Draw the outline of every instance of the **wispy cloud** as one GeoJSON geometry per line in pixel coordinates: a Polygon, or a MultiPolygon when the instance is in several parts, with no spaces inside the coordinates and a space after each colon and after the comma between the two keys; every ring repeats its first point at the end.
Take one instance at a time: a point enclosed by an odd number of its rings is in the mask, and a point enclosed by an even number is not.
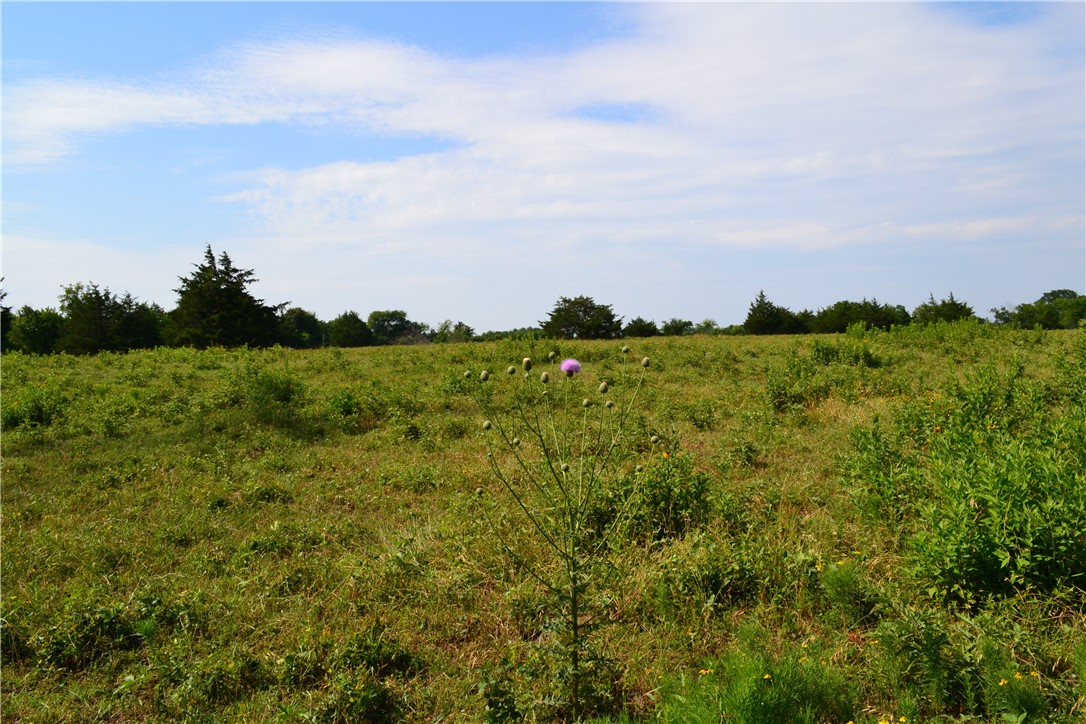
{"type": "Polygon", "coordinates": [[[565,54],[480,58],[447,57],[412,46],[340,38],[241,44],[202,65],[171,77],[144,79],[44,79],[5,89],[5,165],[42,165],[78,152],[86,136],[149,126],[296,123],[358,133],[441,138],[446,150],[373,162],[350,158],[298,170],[269,165],[240,172],[237,191],[217,198],[249,209],[259,237],[306,248],[360,245],[370,255],[452,255],[470,249],[561,247],[578,264],[618,249],[673,246],[823,249],[855,244],[893,244],[917,237],[974,238],[1021,233],[1045,214],[1055,214],[1073,235],[1083,227],[1081,204],[1068,199],[1066,170],[1083,160],[1084,139],[1083,6],[1051,5],[1018,21],[991,25],[921,4],[637,4],[614,9],[637,16],[634,33],[565,54]]]}

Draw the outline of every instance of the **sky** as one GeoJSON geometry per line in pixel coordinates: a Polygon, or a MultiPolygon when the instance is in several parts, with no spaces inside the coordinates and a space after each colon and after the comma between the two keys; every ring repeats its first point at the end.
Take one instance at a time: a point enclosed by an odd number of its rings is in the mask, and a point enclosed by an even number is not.
{"type": "Polygon", "coordinates": [[[796,312],[871,297],[909,309],[952,293],[979,312],[1035,300],[1053,288],[1086,293],[1086,3],[214,3],[4,3],[0,7],[2,34],[2,271],[8,306],[56,307],[64,285],[93,283],[172,310],[179,284],[210,247],[256,275],[252,293],[269,304],[291,303],[329,320],[346,311],[402,310],[416,322],[462,321],[480,332],[534,326],[564,297],[589,296],[624,318],[740,324],[757,292],[796,312]]]}

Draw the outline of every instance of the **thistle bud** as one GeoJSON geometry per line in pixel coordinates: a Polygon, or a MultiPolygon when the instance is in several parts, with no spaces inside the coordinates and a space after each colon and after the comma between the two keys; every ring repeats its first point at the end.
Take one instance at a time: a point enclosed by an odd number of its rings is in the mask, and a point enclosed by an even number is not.
{"type": "Polygon", "coordinates": [[[519,437],[514,437],[512,441],[511,441],[513,446],[518,446],[522,443],[519,437]]]}
{"type": "Polygon", "coordinates": [[[557,356],[556,352],[552,351],[548,353],[548,359],[549,361],[553,361],[556,357],[557,356]]]}
{"type": "Polygon", "coordinates": [[[567,463],[563,463],[561,466],[561,471],[564,473],[569,472],[570,468],[570,467],[567,463]]]}
{"type": "Polygon", "coordinates": [[[522,366],[525,371],[531,371],[533,364],[531,358],[525,357],[522,362],[522,366]]]}
{"type": "Polygon", "coordinates": [[[635,466],[635,473],[639,473],[643,471],[643,467],[640,464],[635,466]]]}
{"type": "Polygon", "coordinates": [[[483,494],[483,489],[480,487],[476,487],[475,492],[476,496],[480,496],[480,498],[483,494]]]}
{"type": "Polygon", "coordinates": [[[487,370],[483,370],[480,374],[480,380],[486,382],[489,378],[490,374],[487,370]]]}
{"type": "Polygon", "coordinates": [[[660,442],[660,438],[658,436],[654,435],[650,438],[650,443],[654,445],[659,443],[660,442]]]}
{"type": "Polygon", "coordinates": [[[510,376],[515,375],[517,370],[516,370],[515,366],[509,366],[507,370],[507,372],[510,376]]]}
{"type": "Polygon", "coordinates": [[[470,379],[471,375],[471,372],[469,371],[465,371],[464,374],[464,378],[466,379],[470,379]]]}
{"type": "Polygon", "coordinates": [[[592,403],[588,398],[584,399],[582,403],[583,407],[587,408],[591,406],[592,403]]]}
{"type": "Polygon", "coordinates": [[[600,394],[606,394],[609,389],[608,383],[604,380],[599,386],[598,390],[600,394]]]}
{"type": "Polygon", "coordinates": [[[485,430],[489,430],[492,428],[492,424],[489,420],[485,420],[482,425],[483,429],[485,430]]]}
{"type": "Polygon", "coordinates": [[[607,400],[605,404],[605,407],[609,409],[613,408],[614,404],[612,400],[607,400]]]}
{"type": "Polygon", "coordinates": [[[650,359],[648,357],[644,357],[641,362],[641,366],[645,368],[649,367],[650,363],[650,359]]]}
{"type": "Polygon", "coordinates": [[[623,354],[627,354],[631,351],[630,350],[629,346],[623,346],[621,350],[623,354]]]}
{"type": "Polygon", "coordinates": [[[543,372],[540,379],[543,384],[547,384],[549,381],[549,375],[547,372],[543,372]]]}

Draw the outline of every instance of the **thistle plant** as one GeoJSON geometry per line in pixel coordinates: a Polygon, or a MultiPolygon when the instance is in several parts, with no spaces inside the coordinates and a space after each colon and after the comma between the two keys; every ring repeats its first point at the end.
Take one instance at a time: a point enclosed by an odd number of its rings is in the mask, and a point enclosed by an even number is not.
{"type": "Polygon", "coordinates": [[[616,502],[610,482],[621,475],[637,475],[625,430],[650,363],[648,357],[634,363],[628,347],[624,347],[617,379],[588,379],[577,359],[566,359],[557,364],[553,354],[540,372],[529,357],[501,381],[487,372],[465,375],[479,380],[471,393],[483,416],[488,462],[498,485],[493,495],[477,490],[484,499],[482,509],[502,548],[557,601],[552,612],[561,623],[559,648],[564,664],[563,681],[566,713],[578,720],[596,707],[586,679],[596,659],[588,640],[606,612],[593,600],[602,579],[612,567],[607,555],[610,543],[637,500],[636,485],[622,488],[629,492],[616,502]],[[482,385],[510,385],[506,395],[482,394],[482,385]],[[504,531],[518,523],[527,536],[515,540],[504,531]],[[609,505],[609,514],[601,517],[598,511],[609,505]]]}

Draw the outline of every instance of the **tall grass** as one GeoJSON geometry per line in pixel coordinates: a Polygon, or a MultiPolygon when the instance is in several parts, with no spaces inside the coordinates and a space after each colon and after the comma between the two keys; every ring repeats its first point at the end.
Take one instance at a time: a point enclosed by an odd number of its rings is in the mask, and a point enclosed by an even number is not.
{"type": "MultiPolygon", "coordinates": [[[[556,573],[556,560],[498,508],[500,539],[479,505],[504,490],[487,457],[487,432],[462,370],[503,370],[524,358],[577,357],[592,373],[591,395],[600,381],[620,379],[618,342],[531,341],[348,350],[155,350],[84,358],[5,355],[2,359],[2,538],[0,616],[0,709],[12,721],[496,721],[588,718],[588,710],[562,706],[570,691],[550,648],[569,628],[569,618],[538,575],[556,573]]],[[[652,357],[652,375],[627,414],[621,464],[601,480],[583,520],[598,532],[616,524],[589,593],[601,625],[590,633],[597,686],[603,719],[687,722],[1079,721],[1086,710],[1086,339],[1080,331],[1036,332],[963,324],[807,338],[668,338],[638,342],[638,354],[652,357]]],[[[498,412],[515,410],[514,397],[483,392],[498,412]]]]}

